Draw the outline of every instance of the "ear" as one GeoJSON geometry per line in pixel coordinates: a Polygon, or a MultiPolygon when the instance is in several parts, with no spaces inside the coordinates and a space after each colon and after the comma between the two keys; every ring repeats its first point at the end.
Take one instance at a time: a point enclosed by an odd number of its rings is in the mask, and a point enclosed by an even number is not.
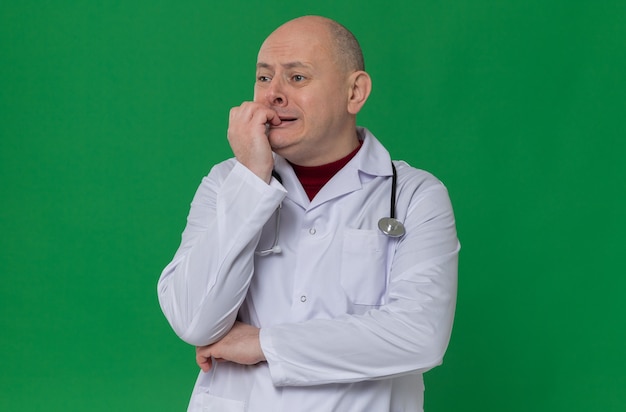
{"type": "Polygon", "coordinates": [[[349,90],[347,110],[350,114],[355,115],[359,112],[365,103],[371,91],[372,83],[370,76],[364,71],[356,71],[350,75],[348,79],[349,83],[349,90]]]}

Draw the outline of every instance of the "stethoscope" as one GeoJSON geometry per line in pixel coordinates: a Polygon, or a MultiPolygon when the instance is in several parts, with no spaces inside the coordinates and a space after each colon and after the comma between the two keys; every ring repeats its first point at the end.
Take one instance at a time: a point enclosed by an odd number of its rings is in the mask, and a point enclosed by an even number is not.
{"type": "MultiPolygon", "coordinates": [[[[379,219],[378,224],[378,228],[382,233],[391,238],[401,238],[406,232],[404,224],[396,218],[396,200],[397,172],[395,166],[392,161],[392,184],[390,202],[390,216],[379,219]]],[[[257,251],[254,253],[259,256],[266,256],[275,253],[281,253],[282,250],[279,245],[279,240],[280,218],[282,203],[278,207],[276,213],[275,233],[273,243],[270,248],[257,251]]],[[[274,169],[271,174],[278,182],[282,184],[282,178],[274,169]]]]}

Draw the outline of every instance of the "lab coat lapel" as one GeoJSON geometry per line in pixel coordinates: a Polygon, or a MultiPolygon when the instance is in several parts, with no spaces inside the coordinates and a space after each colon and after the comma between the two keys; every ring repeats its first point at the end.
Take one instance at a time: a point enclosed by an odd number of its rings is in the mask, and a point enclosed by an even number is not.
{"type": "Polygon", "coordinates": [[[286,198],[302,208],[306,210],[309,206],[310,202],[292,167],[285,159],[275,154],[274,161],[274,169],[278,172],[282,179],[282,183],[287,192],[286,198]]]}
{"type": "Polygon", "coordinates": [[[361,190],[364,182],[378,176],[391,176],[392,172],[390,155],[387,151],[373,135],[366,128],[358,128],[357,130],[361,139],[363,140],[363,144],[361,148],[354,158],[331,179],[320,191],[316,196],[311,203],[310,208],[314,208],[324,203],[357,190],[361,190]]]}
{"type": "Polygon", "coordinates": [[[320,191],[311,202],[310,201],[291,166],[284,158],[274,155],[275,169],[280,175],[283,181],[283,185],[288,192],[286,197],[305,210],[314,208],[324,203],[357,190],[361,190],[364,179],[370,179],[377,176],[392,176],[390,155],[377,139],[366,129],[358,127],[357,131],[364,144],[355,157],[330,180],[320,191]]]}
{"type": "Polygon", "coordinates": [[[331,200],[362,188],[362,183],[359,174],[359,170],[351,161],[332,177],[321,189],[311,202],[310,207],[311,209],[331,200]]]}

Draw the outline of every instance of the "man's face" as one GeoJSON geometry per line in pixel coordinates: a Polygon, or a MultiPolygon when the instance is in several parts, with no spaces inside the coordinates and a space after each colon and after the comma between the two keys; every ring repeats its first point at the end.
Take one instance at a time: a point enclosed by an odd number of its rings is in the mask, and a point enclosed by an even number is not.
{"type": "Polygon", "coordinates": [[[280,125],[270,127],[268,132],[271,147],[274,151],[296,164],[307,166],[324,164],[338,159],[348,153],[343,153],[346,139],[355,139],[354,130],[354,119],[347,111],[349,93],[348,76],[342,66],[338,64],[329,36],[323,26],[299,22],[295,22],[281,27],[268,38],[261,47],[258,57],[256,80],[254,91],[254,101],[266,105],[277,112],[281,121],[280,125]]]}

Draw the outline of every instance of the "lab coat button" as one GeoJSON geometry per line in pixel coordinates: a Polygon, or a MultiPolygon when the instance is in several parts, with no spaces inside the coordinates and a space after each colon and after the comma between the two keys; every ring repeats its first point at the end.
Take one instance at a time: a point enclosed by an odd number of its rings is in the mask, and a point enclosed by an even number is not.
{"type": "Polygon", "coordinates": [[[315,235],[316,234],[316,230],[315,228],[311,228],[310,227],[309,232],[311,235],[315,235]]]}
{"type": "Polygon", "coordinates": [[[302,295],[300,298],[300,299],[302,303],[306,302],[307,298],[305,295],[302,295]]]}

